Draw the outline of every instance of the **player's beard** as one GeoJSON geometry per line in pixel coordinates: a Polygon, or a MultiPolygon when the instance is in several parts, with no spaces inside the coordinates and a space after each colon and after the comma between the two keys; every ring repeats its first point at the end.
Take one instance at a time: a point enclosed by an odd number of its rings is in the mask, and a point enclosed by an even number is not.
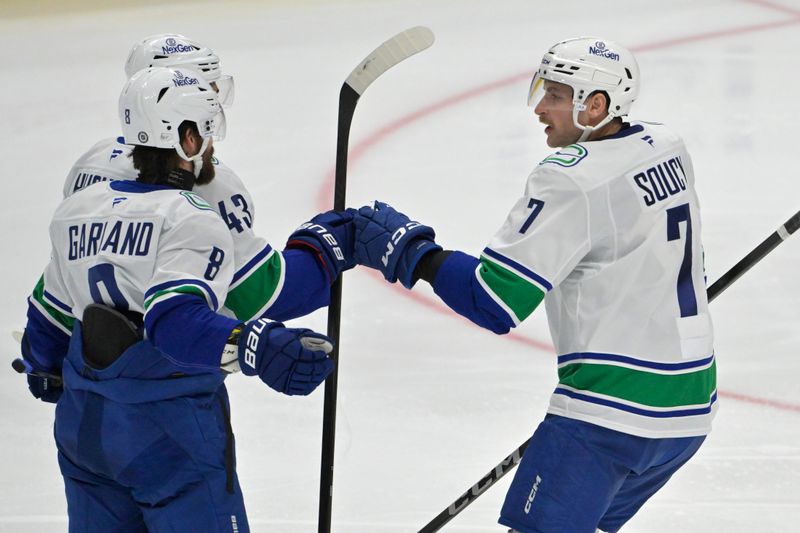
{"type": "Polygon", "coordinates": [[[204,154],[202,160],[203,164],[199,174],[195,182],[196,185],[204,185],[209,183],[215,178],[215,169],[212,160],[214,149],[212,145],[204,154]]]}

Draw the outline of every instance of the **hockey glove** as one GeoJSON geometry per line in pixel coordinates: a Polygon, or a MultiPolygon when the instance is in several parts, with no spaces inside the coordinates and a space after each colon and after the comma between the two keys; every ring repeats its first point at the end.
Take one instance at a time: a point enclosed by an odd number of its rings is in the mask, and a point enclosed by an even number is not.
{"type": "Polygon", "coordinates": [[[353,217],[351,213],[332,210],[315,216],[309,221],[303,224],[290,235],[286,247],[290,249],[295,248],[311,250],[323,264],[330,284],[332,284],[343,270],[347,270],[354,267],[356,263],[353,257],[353,242],[354,232],[353,217]]]}
{"type": "Polygon", "coordinates": [[[54,373],[51,369],[44,368],[33,359],[26,331],[21,340],[21,349],[23,357],[22,368],[17,368],[16,364],[13,365],[15,370],[25,372],[27,376],[28,387],[32,395],[36,398],[47,403],[57,403],[63,391],[63,384],[59,376],[54,373]]]}
{"type": "Polygon", "coordinates": [[[403,286],[410,289],[414,286],[413,272],[420,259],[426,254],[443,248],[434,242],[435,233],[432,228],[411,220],[404,214],[397,211],[387,204],[375,200],[374,207],[365,206],[354,212],[355,234],[354,254],[357,263],[379,270],[389,282],[393,283],[399,279],[403,286]]]}
{"type": "Polygon", "coordinates": [[[262,318],[248,323],[242,330],[238,344],[238,355],[241,371],[246,375],[258,375],[262,381],[275,390],[288,395],[308,395],[329,375],[333,368],[333,363],[327,354],[334,348],[331,339],[308,329],[300,329],[286,328],[281,322],[270,322],[262,318]]]}

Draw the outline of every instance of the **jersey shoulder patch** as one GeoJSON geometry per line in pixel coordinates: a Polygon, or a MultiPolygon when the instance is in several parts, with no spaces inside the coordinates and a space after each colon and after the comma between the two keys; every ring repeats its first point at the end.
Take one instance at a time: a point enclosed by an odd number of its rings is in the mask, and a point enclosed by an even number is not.
{"type": "Polygon", "coordinates": [[[540,162],[540,165],[549,164],[554,164],[563,167],[573,167],[579,164],[589,153],[585,147],[579,144],[573,144],[562,148],[558,151],[550,155],[540,162]]]}
{"type": "Polygon", "coordinates": [[[190,191],[181,191],[180,194],[188,201],[190,205],[200,210],[215,211],[202,197],[197,194],[190,191]]]}

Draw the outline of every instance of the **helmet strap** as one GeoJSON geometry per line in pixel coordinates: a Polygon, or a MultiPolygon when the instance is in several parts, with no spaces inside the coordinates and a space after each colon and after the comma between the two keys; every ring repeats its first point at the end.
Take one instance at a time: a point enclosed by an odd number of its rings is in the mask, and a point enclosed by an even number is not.
{"type": "Polygon", "coordinates": [[[194,176],[198,178],[203,165],[203,155],[207,148],[211,138],[204,138],[201,147],[195,155],[191,157],[187,156],[180,143],[177,143],[174,148],[180,157],[185,161],[193,163],[194,176]]]}
{"type": "Polygon", "coordinates": [[[578,116],[581,111],[586,109],[586,106],[582,103],[576,101],[573,110],[573,122],[576,127],[582,131],[581,135],[577,141],[578,142],[586,141],[593,132],[603,127],[616,117],[610,113],[600,122],[596,126],[581,125],[578,120],[578,116]]]}

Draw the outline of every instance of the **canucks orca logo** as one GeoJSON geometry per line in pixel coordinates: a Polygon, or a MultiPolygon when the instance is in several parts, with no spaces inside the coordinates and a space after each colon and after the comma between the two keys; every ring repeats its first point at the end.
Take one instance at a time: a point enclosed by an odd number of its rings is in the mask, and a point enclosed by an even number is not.
{"type": "Polygon", "coordinates": [[[565,167],[572,167],[576,165],[588,155],[588,150],[579,144],[572,144],[558,151],[544,159],[540,164],[550,163],[565,167]]]}
{"type": "Polygon", "coordinates": [[[181,191],[180,194],[186,198],[190,204],[198,209],[202,210],[206,210],[213,211],[213,209],[203,198],[196,194],[189,191],[181,191]]]}

